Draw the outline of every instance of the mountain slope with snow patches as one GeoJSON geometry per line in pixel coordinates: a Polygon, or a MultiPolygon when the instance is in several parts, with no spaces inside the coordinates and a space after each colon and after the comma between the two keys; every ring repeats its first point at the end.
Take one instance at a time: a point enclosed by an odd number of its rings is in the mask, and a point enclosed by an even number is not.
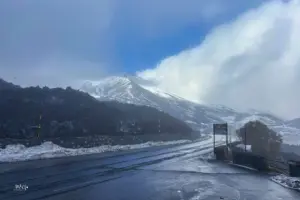
{"type": "Polygon", "coordinates": [[[286,124],[289,126],[295,127],[300,129],[300,118],[297,118],[292,120],[286,121],[286,124]]]}
{"type": "Polygon", "coordinates": [[[259,120],[282,133],[286,132],[300,134],[298,129],[291,128],[286,126],[284,120],[278,118],[268,113],[261,113],[257,111],[244,112],[240,112],[224,106],[218,105],[203,105],[192,102],[172,94],[165,92],[149,83],[145,80],[135,77],[125,77],[111,76],[113,77],[108,77],[99,81],[87,81],[82,85],[81,90],[88,93],[101,101],[112,100],[126,103],[149,106],[165,112],[185,122],[194,129],[203,132],[211,131],[212,123],[226,122],[238,128],[249,121],[255,120],[259,120]]]}
{"type": "Polygon", "coordinates": [[[147,85],[141,85],[129,78],[123,77],[110,77],[97,82],[87,82],[82,86],[81,90],[87,92],[91,95],[102,101],[107,100],[114,100],[122,102],[140,105],[144,105],[157,108],[157,109],[168,113],[184,121],[192,127],[196,129],[203,128],[208,124],[214,122],[220,121],[220,116],[228,116],[223,112],[230,112],[231,116],[235,112],[229,109],[227,110],[225,109],[211,108],[204,106],[191,102],[172,94],[167,93],[155,87],[147,85]]]}

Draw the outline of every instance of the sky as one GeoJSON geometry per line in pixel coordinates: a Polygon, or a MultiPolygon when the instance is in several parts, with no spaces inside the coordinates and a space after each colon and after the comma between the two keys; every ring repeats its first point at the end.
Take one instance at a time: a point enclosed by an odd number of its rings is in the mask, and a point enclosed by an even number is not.
{"type": "Polygon", "coordinates": [[[249,1],[233,0],[80,0],[0,0],[0,78],[25,86],[34,85],[46,85],[52,87],[79,86],[83,80],[97,80],[109,75],[132,74],[151,80],[162,89],[198,103],[221,104],[240,110],[254,109],[271,112],[285,118],[300,117],[300,94],[297,89],[300,84],[300,0],[253,0],[249,1]]]}

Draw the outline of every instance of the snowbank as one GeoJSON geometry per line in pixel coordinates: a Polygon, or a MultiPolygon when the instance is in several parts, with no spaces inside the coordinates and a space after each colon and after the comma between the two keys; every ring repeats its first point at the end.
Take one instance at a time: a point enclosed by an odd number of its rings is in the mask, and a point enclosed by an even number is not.
{"type": "Polygon", "coordinates": [[[58,157],[71,156],[90,154],[96,153],[100,153],[112,151],[119,151],[133,149],[137,149],[149,147],[154,146],[158,146],[175,144],[179,144],[188,143],[192,141],[186,140],[177,140],[179,141],[157,142],[148,142],[140,144],[128,145],[117,145],[113,146],[109,145],[105,145],[97,147],[89,148],[80,148],[76,149],[64,148],[57,145],[51,142],[46,142],[38,146],[28,147],[28,148],[23,145],[17,144],[19,145],[7,145],[5,149],[0,149],[0,162],[12,162],[30,160],[50,158],[58,157]]]}
{"type": "MultiPolygon", "coordinates": [[[[236,145],[236,147],[241,149],[244,150],[245,149],[245,145],[243,144],[240,144],[236,145]]],[[[252,151],[251,146],[252,145],[246,145],[246,149],[249,153],[250,152],[252,151]]]]}
{"type": "Polygon", "coordinates": [[[198,158],[209,161],[212,160],[216,160],[216,158],[214,152],[213,151],[206,154],[200,155],[200,157],[198,158]]]}
{"type": "Polygon", "coordinates": [[[271,180],[283,186],[288,188],[293,189],[300,191],[300,178],[289,177],[284,175],[278,175],[270,178],[272,179],[271,180]]]}

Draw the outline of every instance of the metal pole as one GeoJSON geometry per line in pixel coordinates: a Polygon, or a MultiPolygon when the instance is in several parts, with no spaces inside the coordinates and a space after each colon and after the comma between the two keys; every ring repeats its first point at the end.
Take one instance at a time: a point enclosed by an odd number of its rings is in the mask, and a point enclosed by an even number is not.
{"type": "Polygon", "coordinates": [[[228,160],[229,151],[228,148],[228,125],[226,122],[226,159],[228,160]]]}
{"type": "Polygon", "coordinates": [[[228,124],[226,124],[226,147],[228,147],[228,124]]]}
{"type": "Polygon", "coordinates": [[[245,153],[247,150],[246,148],[247,144],[247,138],[246,125],[245,128],[245,153]]]}
{"type": "Polygon", "coordinates": [[[161,131],[161,123],[159,118],[159,134],[161,131]]]}
{"type": "Polygon", "coordinates": [[[215,151],[215,125],[213,123],[213,143],[214,153],[215,151]]]}

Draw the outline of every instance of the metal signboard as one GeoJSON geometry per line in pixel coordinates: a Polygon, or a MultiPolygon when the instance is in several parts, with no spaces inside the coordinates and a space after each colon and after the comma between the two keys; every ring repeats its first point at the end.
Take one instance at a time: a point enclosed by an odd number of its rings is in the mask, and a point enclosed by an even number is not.
{"type": "Polygon", "coordinates": [[[213,124],[213,129],[214,135],[228,135],[228,124],[226,123],[222,124],[213,124]]]}

